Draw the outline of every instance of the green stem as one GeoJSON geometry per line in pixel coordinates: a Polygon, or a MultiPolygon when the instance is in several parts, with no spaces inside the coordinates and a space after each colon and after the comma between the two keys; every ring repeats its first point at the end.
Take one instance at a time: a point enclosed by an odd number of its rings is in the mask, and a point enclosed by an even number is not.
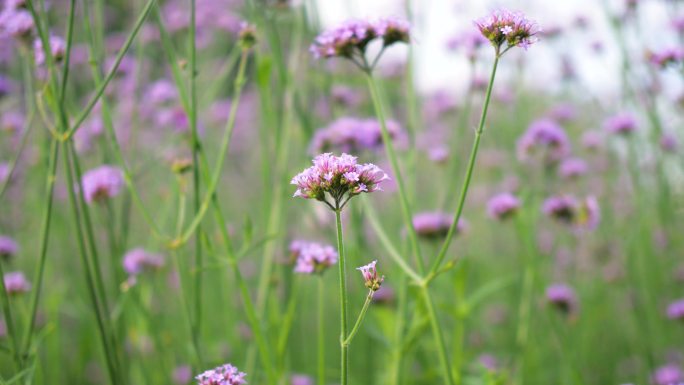
{"type": "Polygon", "coordinates": [[[385,115],[377,84],[374,79],[370,70],[366,71],[366,78],[370,91],[377,116],[380,122],[382,138],[398,187],[404,224],[408,232],[412,251],[419,271],[421,274],[425,271],[424,264],[418,242],[417,234],[413,226],[411,209],[408,200],[405,185],[391,138],[387,129],[385,115]]]}
{"type": "Polygon", "coordinates": [[[343,232],[341,218],[341,210],[338,208],[335,212],[336,218],[337,238],[337,242],[339,258],[339,277],[340,299],[340,315],[341,319],[340,338],[341,362],[341,385],[347,385],[348,381],[348,346],[345,342],[348,330],[347,319],[347,291],[346,286],[345,255],[343,241],[343,232]]]}
{"type": "Polygon", "coordinates": [[[430,295],[428,286],[421,286],[421,293],[423,296],[430,321],[434,339],[438,349],[438,356],[443,372],[444,379],[447,385],[455,385],[449,361],[448,355],[444,339],[443,334],[431,295],[430,295]]]}
{"type": "Polygon", "coordinates": [[[354,326],[351,331],[347,337],[343,342],[343,344],[348,345],[350,344],[353,338],[359,330],[360,326],[364,319],[375,292],[371,289],[368,294],[354,326]]]}
{"type": "Polygon", "coordinates": [[[467,168],[465,179],[463,183],[459,199],[454,216],[454,218],[443,244],[431,268],[431,273],[435,273],[439,268],[445,257],[457,228],[462,212],[472,176],[482,133],[483,133],[490,99],[500,55],[497,49],[488,85],[479,124],[475,134],[474,142],[472,148],[467,168]]]}
{"type": "Polygon", "coordinates": [[[325,284],[322,275],[318,277],[318,312],[317,317],[318,325],[317,351],[318,367],[317,375],[318,379],[318,385],[325,385],[325,302],[325,284]]]}

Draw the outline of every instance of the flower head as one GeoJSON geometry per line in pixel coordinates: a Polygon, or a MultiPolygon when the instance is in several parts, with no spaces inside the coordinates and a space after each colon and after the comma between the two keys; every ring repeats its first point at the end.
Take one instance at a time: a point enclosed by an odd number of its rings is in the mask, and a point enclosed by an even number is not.
{"type": "Polygon", "coordinates": [[[383,48],[398,42],[408,42],[410,37],[410,26],[408,22],[404,20],[392,18],[385,18],[372,21],[364,20],[349,20],[340,25],[325,31],[319,35],[309,49],[316,59],[322,58],[341,57],[352,59],[365,55],[366,48],[371,41],[378,39],[382,40],[383,48]]]}
{"type": "Polygon", "coordinates": [[[626,135],[636,130],[637,128],[637,122],[635,117],[631,114],[626,112],[614,115],[606,119],[604,123],[604,129],[610,133],[626,135]]]}
{"type": "Polygon", "coordinates": [[[660,367],[656,369],[652,376],[651,380],[654,385],[672,385],[677,384],[682,381],[684,381],[684,374],[680,368],[677,365],[669,364],[660,367]]]}
{"type": "Polygon", "coordinates": [[[527,19],[521,12],[513,12],[506,10],[499,10],[483,18],[476,20],[475,24],[478,28],[483,36],[492,43],[498,53],[505,43],[505,50],[509,49],[516,46],[520,46],[526,49],[532,44],[537,41],[536,35],[541,31],[536,23],[527,19]]]}
{"type": "Polygon", "coordinates": [[[668,48],[658,51],[652,52],[648,52],[646,56],[649,62],[657,67],[664,68],[670,65],[676,65],[682,63],[684,60],[684,48],[678,47],[671,47],[673,48],[668,48]]]}
{"type": "Polygon", "coordinates": [[[121,170],[115,167],[106,165],[90,170],[83,175],[82,182],[82,186],[85,200],[89,203],[96,201],[97,202],[109,199],[119,194],[120,191],[124,184],[123,174],[121,170]]]}
{"type": "Polygon", "coordinates": [[[666,152],[672,153],[676,152],[678,146],[678,142],[677,138],[674,134],[670,132],[662,133],[659,143],[662,150],[666,152]]]}
{"type": "MultiPolygon", "coordinates": [[[[415,214],[412,219],[412,223],[415,230],[418,235],[427,239],[438,239],[446,236],[453,222],[453,215],[443,212],[423,212],[415,214]]],[[[465,231],[467,224],[463,218],[460,218],[456,230],[457,234],[465,231]]]]}
{"type": "Polygon", "coordinates": [[[296,240],[291,243],[290,248],[290,252],[296,259],[295,272],[305,274],[322,273],[328,267],[336,263],[338,259],[338,255],[336,251],[332,246],[319,244],[319,243],[296,240]]]}
{"type": "Polygon", "coordinates": [[[556,162],[567,156],[570,152],[570,142],[565,132],[562,127],[552,120],[548,119],[542,119],[532,122],[527,130],[517,142],[517,148],[518,156],[521,160],[525,160],[539,151],[547,162],[556,162]]]}
{"type": "Polygon", "coordinates": [[[670,304],[667,309],[667,317],[673,320],[684,321],[684,298],[679,300],[675,301],[670,304]]]}
{"type": "MultiPolygon", "coordinates": [[[[50,51],[55,63],[60,63],[64,57],[66,52],[66,42],[61,37],[53,36],[49,36],[50,51]]],[[[34,42],[34,51],[36,63],[37,65],[41,65],[45,63],[45,53],[43,47],[42,40],[37,38],[34,42]]]]}
{"type": "Polygon", "coordinates": [[[192,368],[188,365],[181,365],[174,368],[172,374],[173,383],[177,385],[184,385],[190,382],[192,378],[192,368]]]}
{"type": "Polygon", "coordinates": [[[571,178],[575,178],[580,176],[586,174],[588,170],[588,166],[586,162],[580,158],[566,158],[561,162],[559,166],[558,171],[561,177],[570,179],[571,178]]]}
{"type": "Polygon", "coordinates": [[[130,276],[138,275],[149,270],[156,270],[164,266],[164,258],[160,255],[151,253],[141,248],[136,248],[129,251],[124,255],[123,262],[124,269],[130,276]]]}
{"type": "Polygon", "coordinates": [[[546,288],[546,298],[549,303],[565,313],[571,313],[575,311],[577,307],[577,299],[574,290],[570,286],[563,284],[554,284],[546,288]]]}
{"type": "Polygon", "coordinates": [[[460,49],[464,51],[468,59],[472,61],[476,59],[478,50],[488,42],[488,39],[484,37],[482,33],[470,29],[451,38],[447,43],[447,48],[454,51],[460,49]]]}
{"type": "Polygon", "coordinates": [[[10,295],[15,295],[22,294],[27,292],[31,289],[31,285],[22,272],[10,272],[5,274],[3,278],[6,291],[10,295]]]}
{"type": "Polygon", "coordinates": [[[566,223],[571,223],[576,219],[579,203],[576,198],[566,195],[561,195],[559,196],[553,196],[546,199],[543,204],[542,209],[543,213],[559,221],[566,223]]]}
{"type": "Polygon", "coordinates": [[[489,216],[495,219],[504,220],[514,215],[521,205],[520,201],[517,197],[510,193],[502,193],[493,197],[488,201],[487,210],[489,216]]]}
{"type": "Polygon", "coordinates": [[[307,375],[299,374],[293,374],[290,378],[290,385],[314,385],[314,382],[313,378],[307,375]]]}
{"type": "Polygon", "coordinates": [[[198,385],[239,385],[246,384],[245,377],[247,373],[241,372],[231,364],[226,364],[215,368],[208,370],[194,378],[198,381],[198,385]]]}
{"type": "Polygon", "coordinates": [[[314,157],[313,166],[306,169],[294,177],[290,183],[298,186],[294,196],[309,199],[314,199],[325,202],[334,210],[341,210],[350,198],[361,193],[369,193],[381,190],[379,183],[389,178],[380,168],[372,164],[357,164],[356,157],[344,153],[340,156],[335,156],[331,153],[325,153],[314,157]],[[334,206],[326,200],[326,194],[332,197],[334,206]]]}
{"type": "Polygon", "coordinates": [[[34,20],[29,11],[22,9],[12,10],[14,9],[5,9],[0,15],[0,32],[4,32],[13,37],[19,39],[25,39],[30,38],[34,30],[35,26],[34,20]]]}
{"type": "Polygon", "coordinates": [[[11,238],[7,236],[0,236],[0,260],[3,259],[7,260],[13,257],[17,254],[18,250],[18,244],[11,238]]]}
{"type": "Polygon", "coordinates": [[[379,276],[376,269],[377,259],[367,265],[356,268],[361,272],[365,282],[365,286],[370,289],[374,291],[379,290],[384,280],[384,276],[379,276]]]}
{"type": "MultiPolygon", "coordinates": [[[[364,150],[378,150],[382,145],[382,135],[380,123],[374,119],[363,119],[351,117],[344,117],[334,121],[327,127],[316,132],[312,140],[311,146],[311,150],[317,152],[335,150],[355,153],[364,150]]],[[[394,141],[402,142],[406,137],[405,133],[397,122],[389,120],[386,125],[390,137],[394,141]]]]}
{"type": "Polygon", "coordinates": [[[256,26],[245,21],[240,23],[240,29],[238,33],[238,39],[241,46],[246,49],[250,48],[255,45],[257,41],[256,32],[256,26]]]}

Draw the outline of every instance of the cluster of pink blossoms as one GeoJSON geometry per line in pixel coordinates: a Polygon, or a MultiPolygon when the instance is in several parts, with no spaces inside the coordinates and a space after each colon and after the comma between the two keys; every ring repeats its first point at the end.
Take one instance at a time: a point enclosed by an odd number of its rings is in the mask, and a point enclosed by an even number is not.
{"type": "Polygon", "coordinates": [[[230,364],[227,364],[208,370],[194,378],[198,381],[198,385],[239,385],[246,384],[245,378],[246,373],[240,371],[234,366],[230,364]]]}
{"type": "Polygon", "coordinates": [[[488,201],[487,208],[488,215],[492,218],[500,220],[503,220],[513,216],[517,211],[521,205],[520,201],[517,197],[510,193],[502,193],[493,197],[488,201]]]}
{"type": "Polygon", "coordinates": [[[364,193],[369,193],[381,190],[379,183],[390,178],[380,168],[372,164],[357,164],[357,158],[345,153],[338,157],[329,152],[314,157],[313,166],[306,169],[294,177],[290,183],[298,186],[294,196],[309,199],[314,199],[325,202],[334,210],[340,210],[351,197],[364,193]],[[326,194],[332,197],[333,204],[327,201],[326,194]]]}
{"type": "Polygon", "coordinates": [[[316,59],[323,58],[339,57],[352,58],[358,55],[363,56],[367,47],[370,42],[376,39],[382,39],[384,48],[398,42],[408,42],[410,37],[410,26],[408,22],[404,20],[393,18],[384,18],[372,21],[364,20],[349,20],[338,26],[321,33],[315,40],[309,49],[316,59]]]}
{"type": "Polygon", "coordinates": [[[594,230],[600,222],[600,208],[597,200],[594,196],[589,196],[582,200],[569,195],[562,195],[558,196],[552,196],[545,200],[542,209],[543,213],[561,222],[572,225],[578,230],[594,230]]]}
{"type": "Polygon", "coordinates": [[[365,282],[365,286],[370,289],[375,291],[379,290],[384,280],[384,276],[379,276],[376,268],[377,260],[375,260],[367,265],[356,268],[361,272],[365,282]]]}
{"type": "Polygon", "coordinates": [[[336,263],[338,259],[338,255],[335,249],[331,246],[308,241],[295,240],[291,244],[289,249],[293,257],[296,258],[295,272],[305,274],[322,273],[328,267],[336,263]]]}
{"type": "Polygon", "coordinates": [[[498,10],[485,17],[475,21],[475,23],[484,37],[491,42],[495,49],[500,50],[505,43],[507,49],[517,46],[520,46],[526,49],[532,44],[536,42],[537,38],[535,37],[541,30],[536,23],[527,19],[522,13],[505,10],[498,10]]]}
{"type": "Polygon", "coordinates": [[[151,253],[141,248],[135,248],[126,253],[123,260],[123,266],[125,271],[132,276],[138,275],[146,271],[161,269],[164,265],[164,258],[158,254],[151,253]]]}
{"type": "Polygon", "coordinates": [[[122,171],[115,167],[105,165],[94,169],[90,170],[83,175],[82,180],[82,187],[85,200],[89,203],[102,201],[117,196],[124,185],[124,180],[122,171]]]}

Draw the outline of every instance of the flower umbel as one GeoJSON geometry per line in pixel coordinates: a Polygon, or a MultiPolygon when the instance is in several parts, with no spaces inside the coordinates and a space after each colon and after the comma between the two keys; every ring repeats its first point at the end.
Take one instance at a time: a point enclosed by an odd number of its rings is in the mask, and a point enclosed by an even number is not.
{"type": "Polygon", "coordinates": [[[231,364],[226,364],[215,368],[208,370],[194,378],[198,381],[198,385],[239,385],[246,384],[245,377],[247,373],[241,372],[231,364]]]}
{"type": "Polygon", "coordinates": [[[370,264],[357,268],[362,274],[365,281],[365,286],[370,289],[374,291],[379,290],[384,280],[384,276],[378,276],[377,270],[376,268],[377,260],[373,260],[370,264]]]}
{"type": "Polygon", "coordinates": [[[509,49],[516,46],[520,46],[526,49],[538,40],[535,36],[541,31],[536,23],[526,18],[522,13],[505,10],[498,10],[485,17],[475,21],[475,23],[484,37],[492,43],[498,53],[502,54],[509,49]],[[505,50],[501,50],[505,43],[505,50]]]}
{"type": "Polygon", "coordinates": [[[294,196],[308,199],[312,198],[324,202],[333,210],[341,210],[351,197],[364,193],[369,193],[381,190],[379,183],[389,178],[380,168],[372,164],[357,164],[356,157],[344,153],[340,156],[335,156],[331,153],[325,153],[314,157],[313,166],[306,169],[294,177],[290,183],[298,186],[294,196]],[[328,202],[327,195],[332,198],[332,203],[328,202]]]}
{"type": "Polygon", "coordinates": [[[293,272],[305,274],[322,273],[328,267],[337,263],[338,255],[336,251],[332,246],[311,242],[297,240],[292,242],[289,249],[292,254],[296,259],[296,264],[293,272]]]}
{"type": "Polygon", "coordinates": [[[96,201],[102,201],[117,196],[124,184],[123,173],[119,168],[105,165],[95,169],[90,170],[83,175],[82,182],[82,186],[85,200],[89,203],[96,201]]]}

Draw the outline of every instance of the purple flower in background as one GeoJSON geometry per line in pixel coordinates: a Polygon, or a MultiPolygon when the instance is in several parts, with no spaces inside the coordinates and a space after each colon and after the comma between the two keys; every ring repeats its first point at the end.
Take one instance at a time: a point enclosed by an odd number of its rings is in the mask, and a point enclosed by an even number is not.
{"type": "Polygon", "coordinates": [[[325,31],[319,35],[311,46],[310,50],[314,57],[318,59],[322,58],[341,57],[358,60],[358,56],[363,56],[368,45],[372,41],[376,39],[382,39],[384,48],[398,42],[408,42],[410,37],[410,25],[406,20],[389,19],[379,19],[374,21],[360,20],[349,20],[340,25],[325,31]]]}
{"type": "Polygon", "coordinates": [[[9,164],[5,162],[1,162],[3,163],[0,163],[0,187],[1,187],[6,183],[7,183],[10,177],[11,172],[11,168],[9,164]]]}
{"type": "Polygon", "coordinates": [[[0,235],[0,259],[8,260],[13,257],[17,254],[19,249],[18,245],[11,237],[5,236],[0,235]]]}
{"type": "Polygon", "coordinates": [[[7,77],[0,74],[0,99],[6,96],[11,93],[14,88],[14,83],[7,77]]]}
{"type": "Polygon", "coordinates": [[[487,211],[489,216],[494,219],[503,220],[508,218],[514,215],[520,207],[521,203],[517,197],[510,193],[501,193],[491,198],[487,204],[487,211]]]}
{"type": "Polygon", "coordinates": [[[504,52],[509,49],[516,46],[520,46],[526,49],[538,40],[536,36],[541,30],[535,22],[528,20],[521,12],[513,12],[506,10],[499,10],[483,18],[476,20],[475,24],[486,39],[489,40],[499,53],[505,42],[506,46],[504,52]]]}
{"type": "Polygon", "coordinates": [[[306,375],[300,374],[293,374],[290,378],[290,385],[314,385],[314,381],[312,377],[306,375]]]}
{"type": "Polygon", "coordinates": [[[575,178],[583,175],[587,173],[588,169],[588,165],[583,159],[579,158],[565,158],[560,164],[558,170],[559,175],[564,178],[575,178]]]}
{"type": "Polygon", "coordinates": [[[6,291],[9,295],[17,295],[22,294],[27,292],[31,289],[31,285],[28,281],[25,276],[22,272],[9,272],[4,275],[4,283],[6,291]]]}
{"type": "Polygon", "coordinates": [[[187,384],[191,381],[192,377],[192,368],[188,365],[181,365],[173,369],[172,375],[173,383],[177,385],[183,385],[187,384]]]}
{"type": "Polygon", "coordinates": [[[364,193],[369,193],[381,190],[379,183],[390,178],[378,167],[372,164],[357,164],[357,158],[345,153],[338,157],[329,152],[314,157],[313,166],[306,169],[294,177],[290,183],[298,186],[294,196],[309,199],[314,199],[324,202],[333,210],[341,210],[351,197],[364,193]],[[334,206],[326,200],[326,193],[332,197],[334,206]]]}
{"type": "Polygon", "coordinates": [[[554,284],[546,288],[546,296],[548,303],[556,307],[564,313],[573,313],[577,308],[577,299],[574,290],[570,286],[563,284],[554,284]]]}
{"type": "Polygon", "coordinates": [[[246,384],[245,377],[247,373],[241,372],[231,364],[226,364],[215,368],[208,370],[194,378],[198,381],[198,385],[239,385],[246,384]]]}
{"type": "Polygon", "coordinates": [[[98,202],[112,198],[118,194],[124,185],[124,179],[122,171],[118,168],[111,166],[105,165],[94,169],[90,170],[83,175],[82,182],[82,186],[85,199],[87,203],[98,202]]]}
{"type": "Polygon", "coordinates": [[[541,119],[531,123],[526,131],[517,142],[517,151],[519,159],[524,160],[535,153],[541,152],[546,161],[557,162],[570,154],[570,142],[563,128],[555,122],[549,119],[541,119]]]}
{"type": "Polygon", "coordinates": [[[668,306],[667,311],[667,317],[672,320],[684,321],[684,299],[680,299],[673,302],[668,306]]]}
{"type": "Polygon", "coordinates": [[[469,29],[449,39],[447,43],[447,48],[452,51],[463,50],[467,58],[472,61],[476,59],[478,50],[488,42],[488,39],[484,37],[482,33],[469,29]]]}
{"type": "Polygon", "coordinates": [[[676,152],[678,145],[678,141],[676,136],[672,133],[663,133],[661,137],[659,142],[660,146],[663,151],[672,153],[676,152]]]}
{"type": "Polygon", "coordinates": [[[571,121],[575,119],[577,115],[577,109],[571,104],[564,103],[554,106],[548,113],[549,117],[559,122],[566,122],[571,121]]]}
{"type": "Polygon", "coordinates": [[[10,9],[4,9],[0,15],[0,32],[4,32],[15,38],[22,39],[30,38],[33,32],[35,26],[33,18],[30,13],[31,12],[21,9],[16,10],[10,9]]]}
{"type": "Polygon", "coordinates": [[[581,137],[581,142],[583,147],[588,150],[595,150],[600,148],[603,146],[604,138],[603,134],[597,131],[586,131],[581,137]]]}
{"type": "Polygon", "coordinates": [[[164,266],[164,258],[160,255],[151,253],[141,248],[136,248],[129,251],[124,255],[123,262],[124,270],[130,275],[139,275],[145,271],[156,270],[164,266]]]}
{"type": "Polygon", "coordinates": [[[626,135],[636,130],[637,126],[637,122],[635,117],[629,113],[620,113],[607,118],[604,122],[604,129],[610,133],[626,135]]]}
{"type": "Polygon", "coordinates": [[[178,92],[175,86],[172,82],[167,79],[160,79],[148,85],[145,94],[145,102],[150,103],[154,105],[159,105],[176,101],[178,96],[178,92]]]}
{"type": "Polygon", "coordinates": [[[297,240],[292,242],[289,249],[291,253],[296,259],[295,272],[305,274],[322,273],[328,267],[336,263],[338,259],[338,255],[336,251],[332,246],[319,244],[319,243],[297,240]]]}
{"type": "Polygon", "coordinates": [[[488,370],[493,371],[497,370],[499,366],[498,359],[497,361],[496,357],[490,354],[483,354],[478,357],[478,363],[488,370]]]}
{"type": "MultiPolygon", "coordinates": [[[[414,215],[412,223],[415,230],[418,235],[427,239],[433,239],[442,238],[446,236],[453,221],[453,215],[443,212],[422,212],[414,215]]],[[[456,230],[457,234],[465,231],[467,224],[463,218],[460,218],[456,230]]]]}
{"type": "Polygon", "coordinates": [[[577,230],[593,230],[597,228],[600,222],[601,217],[600,208],[598,201],[594,196],[587,196],[584,200],[580,201],[574,225],[577,230]]]}
{"type": "MultiPolygon", "coordinates": [[[[51,53],[55,62],[56,63],[60,63],[64,57],[66,52],[66,42],[60,37],[54,36],[50,36],[49,41],[51,53]]],[[[34,42],[34,52],[36,64],[40,65],[44,64],[46,59],[45,54],[42,43],[42,40],[36,39],[34,42]]]]}
{"type": "Polygon", "coordinates": [[[546,199],[543,204],[542,209],[543,213],[562,222],[571,223],[576,219],[579,203],[575,197],[564,195],[553,196],[546,199]]]}
{"type": "Polygon", "coordinates": [[[365,282],[365,286],[375,292],[379,290],[384,280],[384,276],[379,276],[376,269],[377,259],[367,265],[356,268],[361,272],[365,282]]]}
{"type": "Polygon", "coordinates": [[[4,112],[0,118],[0,131],[5,131],[10,133],[19,132],[23,128],[25,123],[25,119],[24,114],[18,111],[11,110],[11,111],[4,112]]]}
{"type": "Polygon", "coordinates": [[[359,105],[362,99],[362,95],[357,91],[350,87],[341,85],[335,85],[331,90],[331,97],[333,101],[337,104],[347,107],[353,107],[359,105]]]}
{"type": "MultiPolygon", "coordinates": [[[[362,119],[350,117],[343,117],[333,122],[327,127],[316,132],[314,136],[310,147],[312,152],[317,153],[333,150],[349,153],[352,152],[359,152],[365,149],[372,150],[376,150],[380,148],[383,143],[380,123],[374,119],[362,119]]],[[[391,139],[401,146],[406,142],[406,134],[397,122],[390,120],[386,122],[387,131],[391,139]]]]}
{"type": "Polygon", "coordinates": [[[672,364],[668,364],[660,367],[656,369],[651,378],[652,383],[655,385],[674,385],[684,380],[684,374],[680,368],[676,365],[672,364]]]}
{"type": "Polygon", "coordinates": [[[661,68],[664,68],[670,65],[675,65],[682,62],[684,59],[684,49],[680,47],[671,47],[659,51],[651,52],[647,53],[647,58],[650,63],[661,68]]]}

